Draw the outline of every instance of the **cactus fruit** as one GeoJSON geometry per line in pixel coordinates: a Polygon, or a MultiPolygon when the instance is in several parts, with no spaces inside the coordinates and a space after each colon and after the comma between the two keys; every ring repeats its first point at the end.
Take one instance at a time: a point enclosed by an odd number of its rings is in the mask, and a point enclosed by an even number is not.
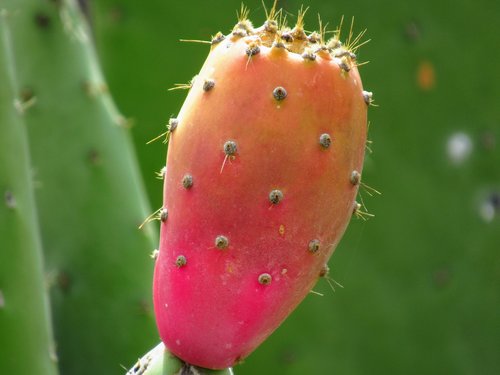
{"type": "Polygon", "coordinates": [[[154,277],[154,301],[157,323],[162,340],[173,353],[191,364],[216,369],[232,366],[250,354],[265,338],[271,334],[309,292],[320,276],[358,205],[355,199],[361,178],[367,131],[367,109],[372,96],[364,91],[358,71],[355,53],[360,44],[359,37],[353,38],[351,32],[345,45],[339,41],[339,32],[326,42],[324,29],[308,34],[304,31],[303,12],[299,15],[296,26],[291,29],[280,23],[274,6],[263,26],[255,29],[243,11],[231,34],[225,36],[220,33],[213,38],[209,55],[196,78],[176,119],[177,127],[170,132],[164,188],[163,209],[168,210],[168,219],[161,223],[160,246],[154,277]],[[189,189],[185,188],[184,177],[191,176],[189,189]]]}

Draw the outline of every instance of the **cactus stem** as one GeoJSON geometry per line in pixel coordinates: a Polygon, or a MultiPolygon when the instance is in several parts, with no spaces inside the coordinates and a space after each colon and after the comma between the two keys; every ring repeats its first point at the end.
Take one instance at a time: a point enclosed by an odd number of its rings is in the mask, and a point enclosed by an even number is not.
{"type": "Polygon", "coordinates": [[[1,289],[0,290],[0,309],[6,308],[5,307],[5,298],[3,293],[1,289]]]}
{"type": "Polygon", "coordinates": [[[223,370],[217,371],[208,370],[197,367],[183,361],[176,357],[166,349],[163,343],[162,342],[137,361],[125,375],[146,375],[161,374],[194,375],[200,375],[209,373],[215,375],[233,375],[232,368],[227,368],[223,370]]]}

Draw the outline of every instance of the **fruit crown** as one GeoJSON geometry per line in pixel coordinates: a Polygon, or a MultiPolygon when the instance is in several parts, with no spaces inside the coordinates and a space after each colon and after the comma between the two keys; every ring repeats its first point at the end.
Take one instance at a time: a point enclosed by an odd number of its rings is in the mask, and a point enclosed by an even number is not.
{"type": "Polygon", "coordinates": [[[265,8],[266,20],[262,26],[255,28],[248,18],[249,10],[243,4],[238,14],[238,22],[227,37],[220,32],[213,37],[211,43],[213,47],[228,37],[235,41],[244,37],[253,50],[258,50],[259,46],[282,49],[292,53],[301,55],[304,59],[314,60],[318,56],[328,59],[340,59],[339,63],[347,72],[354,66],[358,66],[356,52],[363,45],[370,40],[361,41],[366,31],[365,29],[354,37],[353,30],[354,19],[353,18],[345,44],[340,41],[343,20],[342,16],[339,26],[334,31],[327,31],[327,25],[323,25],[321,18],[318,14],[319,31],[307,32],[304,28],[304,17],[308,9],[301,8],[298,13],[296,24],[293,28],[287,27],[287,17],[282,9],[276,9],[277,1],[275,1],[273,6],[269,11],[265,8]]]}

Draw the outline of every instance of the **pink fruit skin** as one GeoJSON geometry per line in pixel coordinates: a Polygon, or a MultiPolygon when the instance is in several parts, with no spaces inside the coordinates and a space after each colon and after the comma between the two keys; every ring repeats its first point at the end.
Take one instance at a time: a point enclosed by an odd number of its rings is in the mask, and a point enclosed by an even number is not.
{"type": "Polygon", "coordinates": [[[160,249],[154,276],[154,301],[158,327],[163,342],[175,354],[191,364],[214,369],[228,368],[246,357],[275,330],[309,292],[318,279],[321,269],[331,256],[351,217],[358,187],[349,180],[353,169],[361,173],[366,139],[367,106],[363,98],[362,84],[356,66],[346,73],[328,53],[310,61],[281,49],[262,46],[259,53],[249,58],[246,53],[247,41],[243,38],[236,41],[227,40],[213,47],[178,116],[179,125],[171,135],[167,159],[168,172],[164,184],[164,206],[168,211],[168,219],[161,224],[160,249]],[[222,148],[228,139],[237,143],[237,154],[228,157],[222,148]],[[271,204],[269,194],[274,189],[280,189],[284,198],[277,204],[271,204]],[[278,85],[286,89],[287,97],[279,102],[273,96],[273,91],[278,85]],[[230,245],[224,249],[217,248],[214,241],[219,234],[227,237],[230,245]],[[333,141],[329,148],[322,147],[318,141],[322,133],[328,133],[333,141]],[[193,175],[193,186],[187,190],[181,182],[185,174],[193,175]],[[314,238],[320,241],[320,250],[313,254],[307,247],[314,238]],[[203,91],[204,79],[214,79],[215,85],[211,91],[203,91]],[[269,273],[273,280],[267,285],[259,283],[259,275],[269,273]],[[180,254],[186,257],[186,265],[178,267],[175,261],[180,254]]]}

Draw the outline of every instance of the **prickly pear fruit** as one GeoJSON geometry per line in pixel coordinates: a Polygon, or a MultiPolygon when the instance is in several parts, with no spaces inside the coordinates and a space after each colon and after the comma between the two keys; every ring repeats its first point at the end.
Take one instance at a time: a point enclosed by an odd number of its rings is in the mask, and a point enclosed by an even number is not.
{"type": "Polygon", "coordinates": [[[360,181],[367,133],[367,105],[371,100],[371,94],[363,90],[354,53],[360,38],[350,39],[344,47],[336,35],[326,42],[322,33],[304,33],[302,13],[293,29],[278,25],[274,8],[263,26],[255,29],[243,14],[231,35],[216,34],[209,55],[193,84],[178,117],[170,121],[169,146],[164,184],[160,247],[154,275],[154,300],[157,323],[162,340],[173,353],[191,364],[216,369],[234,365],[247,356],[274,331],[308,293],[324,271],[324,267],[339,241],[357,205],[355,199],[360,181]]]}

